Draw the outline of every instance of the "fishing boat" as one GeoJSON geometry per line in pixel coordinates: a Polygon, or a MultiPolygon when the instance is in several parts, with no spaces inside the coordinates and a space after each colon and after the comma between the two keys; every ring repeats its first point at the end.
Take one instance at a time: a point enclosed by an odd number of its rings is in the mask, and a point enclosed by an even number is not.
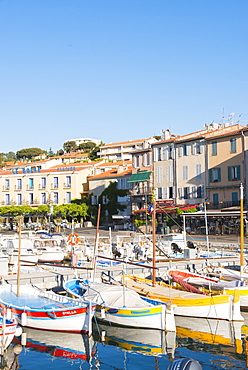
{"type": "Polygon", "coordinates": [[[0,285],[0,303],[10,309],[13,315],[22,326],[27,327],[46,330],[50,330],[65,332],[91,333],[91,320],[95,311],[96,305],[88,301],[83,301],[57,295],[50,291],[43,291],[30,285],[21,285],[20,287],[7,284],[0,285]]]}
{"type": "Polygon", "coordinates": [[[124,284],[130,289],[132,289],[143,296],[158,300],[175,305],[174,313],[177,315],[191,317],[198,317],[216,319],[222,319],[232,321],[243,321],[240,311],[240,296],[238,291],[235,291],[234,296],[231,296],[227,294],[220,294],[211,296],[205,294],[196,288],[191,290],[191,292],[185,291],[181,289],[177,289],[163,282],[158,282],[152,283],[152,280],[131,276],[125,276],[123,279],[124,284]]]}
{"type": "Polygon", "coordinates": [[[9,346],[13,339],[15,335],[17,336],[21,335],[22,331],[18,324],[17,320],[15,319],[8,319],[4,316],[0,317],[0,355],[3,355],[4,350],[9,346]]]}
{"type": "Polygon", "coordinates": [[[190,291],[192,287],[194,287],[209,294],[225,294],[234,295],[237,290],[240,295],[240,305],[241,311],[248,311],[248,286],[246,281],[237,280],[227,281],[213,277],[210,277],[182,270],[169,270],[167,274],[170,278],[181,286],[186,290],[190,291]]]}
{"type": "Polygon", "coordinates": [[[72,279],[64,283],[64,288],[67,292],[76,297],[91,300],[97,303],[96,312],[96,316],[98,319],[118,325],[153,329],[157,329],[171,331],[175,331],[175,325],[173,309],[162,303],[150,299],[148,300],[143,299],[135,292],[123,286],[107,284],[95,282],[90,282],[87,280],[72,279]]]}

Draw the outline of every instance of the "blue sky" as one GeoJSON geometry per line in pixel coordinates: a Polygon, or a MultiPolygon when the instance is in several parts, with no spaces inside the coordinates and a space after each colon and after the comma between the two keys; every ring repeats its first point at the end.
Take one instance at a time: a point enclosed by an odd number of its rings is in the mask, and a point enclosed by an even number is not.
{"type": "Polygon", "coordinates": [[[0,0],[0,46],[1,50],[0,67],[0,109],[1,139],[0,152],[16,151],[23,148],[39,147],[48,151],[51,146],[54,151],[62,148],[64,140],[90,136],[106,143],[145,138],[160,134],[161,130],[170,129],[172,133],[178,135],[201,130],[206,122],[221,121],[224,109],[225,117],[234,112],[233,122],[248,123],[248,24],[247,20],[248,8],[247,0],[109,0],[0,0]]]}

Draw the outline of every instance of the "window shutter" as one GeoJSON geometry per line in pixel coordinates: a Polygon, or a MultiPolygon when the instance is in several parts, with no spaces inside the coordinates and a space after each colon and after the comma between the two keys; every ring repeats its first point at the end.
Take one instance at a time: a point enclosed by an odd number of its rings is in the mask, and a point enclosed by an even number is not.
{"type": "Polygon", "coordinates": [[[205,198],[204,195],[204,186],[201,186],[201,198],[205,198]]]}
{"type": "Polygon", "coordinates": [[[197,198],[197,187],[195,186],[192,187],[192,192],[193,198],[197,198]]]}
{"type": "Polygon", "coordinates": [[[155,146],[154,151],[154,160],[155,162],[158,161],[158,150],[155,146]]]}
{"type": "Polygon", "coordinates": [[[221,168],[216,169],[218,170],[218,181],[221,182],[221,168]]]}
{"type": "Polygon", "coordinates": [[[241,177],[240,170],[240,165],[238,165],[237,168],[237,180],[240,180],[240,175],[241,177]]]}
{"type": "Polygon", "coordinates": [[[211,183],[213,181],[212,178],[212,169],[209,169],[209,182],[211,183]]]}
{"type": "Polygon", "coordinates": [[[228,181],[231,181],[232,180],[231,175],[231,168],[232,167],[228,166],[228,181]]]}

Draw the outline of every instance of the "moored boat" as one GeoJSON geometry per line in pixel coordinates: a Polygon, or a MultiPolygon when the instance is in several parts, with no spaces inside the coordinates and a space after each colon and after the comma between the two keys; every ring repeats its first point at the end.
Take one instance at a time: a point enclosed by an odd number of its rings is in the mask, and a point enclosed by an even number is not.
{"type": "Polygon", "coordinates": [[[20,286],[20,294],[17,296],[17,287],[11,285],[5,284],[0,287],[0,303],[8,308],[10,308],[13,315],[22,326],[39,329],[66,332],[91,333],[91,319],[95,311],[96,305],[88,301],[83,301],[57,295],[53,292],[40,290],[29,285],[25,285],[20,286]]]}
{"type": "Polygon", "coordinates": [[[21,329],[18,325],[18,323],[16,319],[8,319],[4,316],[0,317],[0,354],[3,355],[3,351],[9,346],[13,339],[15,335],[21,335],[22,330],[21,329]]]}
{"type": "Polygon", "coordinates": [[[134,290],[142,296],[149,297],[153,299],[157,299],[161,301],[175,305],[175,315],[218,319],[222,319],[232,321],[242,321],[244,320],[240,312],[240,296],[237,290],[233,296],[225,294],[212,296],[194,292],[188,292],[181,289],[177,289],[162,282],[156,282],[153,286],[151,280],[139,278],[134,276],[125,276],[123,280],[124,284],[129,288],[134,290]]]}
{"type": "Polygon", "coordinates": [[[121,286],[108,284],[85,281],[81,281],[78,279],[73,279],[64,283],[64,287],[67,292],[77,297],[89,300],[89,299],[97,303],[96,316],[98,319],[118,325],[144,328],[157,329],[171,331],[175,331],[174,310],[161,302],[153,301],[150,298],[148,301],[143,299],[136,293],[131,290],[121,286]]]}

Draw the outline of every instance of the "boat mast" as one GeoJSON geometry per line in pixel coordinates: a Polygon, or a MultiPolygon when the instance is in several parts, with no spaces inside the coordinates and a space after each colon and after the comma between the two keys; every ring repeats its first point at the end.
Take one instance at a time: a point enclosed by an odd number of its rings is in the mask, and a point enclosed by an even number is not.
{"type": "Polygon", "coordinates": [[[152,219],[152,223],[153,241],[153,250],[152,267],[153,265],[152,274],[152,282],[153,286],[155,286],[156,280],[156,201],[154,198],[153,208],[152,219]]]}
{"type": "Polygon", "coordinates": [[[96,228],[96,236],[94,249],[93,262],[93,272],[92,281],[94,282],[95,277],[96,265],[97,256],[97,252],[99,241],[99,232],[100,218],[100,214],[101,204],[99,204],[98,207],[97,223],[96,228]]]}
{"type": "Polygon", "coordinates": [[[243,276],[245,262],[244,257],[244,221],[243,216],[244,202],[243,189],[244,189],[242,184],[241,182],[240,189],[240,269],[241,279],[243,276]]]}
{"type": "Polygon", "coordinates": [[[18,221],[18,258],[17,275],[17,297],[19,297],[20,293],[20,267],[21,249],[21,230],[22,220],[23,220],[21,216],[18,221]]]}

